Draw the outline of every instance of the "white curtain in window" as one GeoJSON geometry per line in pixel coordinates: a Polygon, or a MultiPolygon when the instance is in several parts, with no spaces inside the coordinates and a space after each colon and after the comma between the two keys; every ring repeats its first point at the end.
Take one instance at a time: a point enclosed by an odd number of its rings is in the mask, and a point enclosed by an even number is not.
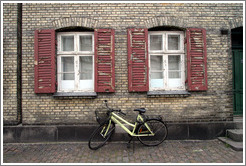
{"type": "Polygon", "coordinates": [[[80,56],[80,80],[91,80],[92,78],[93,65],[92,64],[92,56],[80,56]]]}
{"type": "Polygon", "coordinates": [[[74,89],[75,78],[74,71],[74,57],[61,57],[61,88],[64,90],[69,90],[74,89]]]}
{"type": "Polygon", "coordinates": [[[151,65],[150,63],[151,71],[151,87],[154,88],[162,88],[163,86],[163,56],[151,56],[151,65]]]}
{"type": "Polygon", "coordinates": [[[79,88],[80,90],[84,90],[93,91],[94,90],[93,75],[93,61],[92,56],[80,56],[79,59],[79,69],[80,75],[79,88]]]}
{"type": "Polygon", "coordinates": [[[182,85],[181,80],[181,59],[180,55],[176,55],[170,56],[169,54],[168,59],[168,76],[169,82],[168,80],[169,87],[178,87],[182,85]]]}
{"type": "Polygon", "coordinates": [[[84,35],[79,37],[80,47],[80,51],[92,51],[92,35],[84,35]]]}
{"type": "Polygon", "coordinates": [[[72,57],[62,57],[62,71],[63,75],[62,80],[74,80],[74,58],[72,57]]]}
{"type": "Polygon", "coordinates": [[[150,50],[162,50],[162,46],[163,44],[162,39],[162,35],[150,35],[150,50]]]}
{"type": "Polygon", "coordinates": [[[74,51],[74,36],[63,36],[61,37],[62,39],[62,51],[74,51]]]}
{"type": "Polygon", "coordinates": [[[180,35],[168,35],[168,50],[180,50],[180,35]]]}

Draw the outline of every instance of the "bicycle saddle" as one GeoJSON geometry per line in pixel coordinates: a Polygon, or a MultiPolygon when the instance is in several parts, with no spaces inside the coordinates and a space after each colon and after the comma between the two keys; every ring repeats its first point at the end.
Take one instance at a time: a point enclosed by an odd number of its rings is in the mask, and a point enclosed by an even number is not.
{"type": "Polygon", "coordinates": [[[146,111],[146,109],[144,108],[137,108],[139,109],[134,109],[134,111],[138,111],[140,113],[145,113],[146,111]]]}

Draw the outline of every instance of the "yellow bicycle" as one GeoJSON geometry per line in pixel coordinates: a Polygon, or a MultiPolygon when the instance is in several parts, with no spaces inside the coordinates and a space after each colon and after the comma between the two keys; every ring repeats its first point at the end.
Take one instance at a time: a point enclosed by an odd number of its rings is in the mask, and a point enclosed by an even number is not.
{"type": "Polygon", "coordinates": [[[100,126],[91,134],[88,145],[90,149],[95,150],[103,146],[109,139],[113,133],[115,129],[115,124],[117,124],[130,135],[131,138],[128,143],[130,143],[133,137],[137,137],[139,141],[143,144],[147,146],[156,146],[160,144],[166,139],[168,132],[167,128],[165,124],[162,120],[161,116],[159,116],[155,118],[150,118],[143,114],[147,111],[143,108],[135,109],[133,110],[139,112],[136,119],[135,123],[131,123],[119,115],[127,115],[120,110],[115,110],[108,107],[107,100],[104,100],[107,110],[107,111],[102,114],[99,110],[95,111],[97,121],[99,122],[100,126]],[[132,127],[132,130],[128,129],[125,125],[126,124],[132,127]]]}

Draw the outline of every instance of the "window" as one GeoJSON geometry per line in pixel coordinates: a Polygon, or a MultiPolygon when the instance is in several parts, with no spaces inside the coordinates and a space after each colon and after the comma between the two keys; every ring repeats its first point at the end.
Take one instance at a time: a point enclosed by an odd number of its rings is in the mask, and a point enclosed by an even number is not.
{"type": "Polygon", "coordinates": [[[103,92],[108,93],[115,92],[115,38],[115,29],[95,29],[94,31],[78,32],[79,29],[74,30],[77,32],[57,32],[53,29],[46,29],[44,30],[35,30],[34,43],[34,55],[35,59],[34,64],[35,77],[34,82],[34,90],[36,94],[45,93],[51,93],[55,96],[86,96],[84,97],[96,96],[96,92],[103,92]],[[58,41],[56,47],[56,36],[58,41]]]}
{"type": "Polygon", "coordinates": [[[148,33],[149,39],[149,80],[150,90],[185,90],[185,72],[184,67],[185,69],[184,62],[184,33],[181,31],[154,31],[148,33]]]}
{"type": "Polygon", "coordinates": [[[94,33],[88,32],[62,32],[58,34],[58,49],[57,53],[58,53],[57,59],[58,87],[58,92],[86,92],[84,91],[93,92],[94,90],[94,33]]]}
{"type": "MultiPolygon", "coordinates": [[[[145,28],[129,28],[127,31],[127,37],[128,41],[127,45],[128,49],[128,88],[129,92],[149,92],[146,94],[176,94],[186,92],[186,90],[191,91],[205,91],[208,89],[207,78],[207,60],[206,37],[206,30],[203,28],[187,28],[185,32],[186,38],[185,51],[184,48],[184,31],[172,31],[168,30],[164,31],[156,31],[145,28]]],[[[158,30],[161,28],[155,29],[158,30]]]]}

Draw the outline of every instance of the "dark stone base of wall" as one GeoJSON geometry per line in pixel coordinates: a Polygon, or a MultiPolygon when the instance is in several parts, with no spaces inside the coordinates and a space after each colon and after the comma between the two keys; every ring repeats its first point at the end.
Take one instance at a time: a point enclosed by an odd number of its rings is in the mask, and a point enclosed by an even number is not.
{"type": "MultiPolygon", "coordinates": [[[[95,125],[67,125],[47,126],[43,125],[31,126],[25,126],[20,125],[16,126],[3,126],[3,143],[23,143],[46,142],[67,142],[88,141],[90,135],[97,126],[95,125]]],[[[175,140],[198,139],[203,140],[210,139],[214,139],[221,136],[225,136],[226,129],[231,129],[235,128],[235,122],[231,121],[216,122],[186,123],[167,123],[168,131],[168,135],[167,140],[175,140]]],[[[129,137],[126,132],[122,131],[120,127],[116,127],[116,130],[112,137],[112,141],[128,141],[129,137]]]]}
{"type": "Polygon", "coordinates": [[[4,120],[3,123],[4,126],[9,126],[16,125],[20,124],[20,121],[16,120],[10,121],[12,120],[4,120]]]}

